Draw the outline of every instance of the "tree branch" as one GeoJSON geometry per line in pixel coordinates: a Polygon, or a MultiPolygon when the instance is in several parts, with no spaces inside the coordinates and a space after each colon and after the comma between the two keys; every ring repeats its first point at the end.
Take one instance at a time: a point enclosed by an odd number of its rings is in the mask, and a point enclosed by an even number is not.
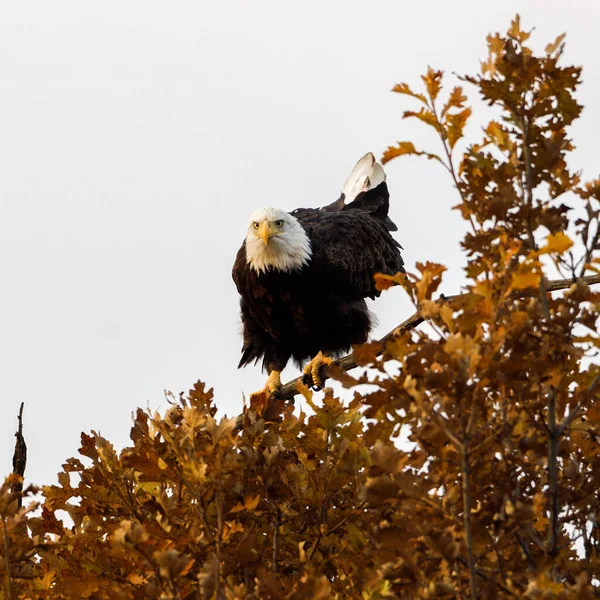
{"type": "Polygon", "coordinates": [[[27,448],[22,431],[23,427],[22,417],[23,413],[24,404],[22,401],[18,416],[18,429],[15,434],[16,440],[14,453],[12,462],[13,466],[13,472],[21,477],[21,480],[14,482],[11,486],[11,492],[17,496],[17,503],[19,510],[22,506],[22,499],[21,494],[23,487],[23,479],[25,471],[27,459],[27,448]]]}
{"type": "MultiPolygon", "coordinates": [[[[426,320],[417,311],[414,314],[393,329],[379,340],[379,347],[377,351],[378,356],[383,354],[388,342],[402,334],[415,328],[426,320]]],[[[290,399],[299,393],[296,385],[301,382],[301,376],[290,381],[283,386],[279,393],[280,397],[284,399],[290,399]]],[[[575,282],[570,278],[547,281],[546,288],[548,292],[558,291],[569,288],[575,282]]],[[[351,353],[337,360],[335,364],[344,371],[352,370],[358,366],[353,353],[351,353]]],[[[600,275],[594,275],[581,278],[581,280],[589,285],[600,284],[600,275]]],[[[471,293],[465,293],[440,298],[437,302],[450,302],[460,298],[467,297],[471,293]]]]}
{"type": "MultiPolygon", "coordinates": [[[[579,412],[581,408],[581,404],[578,402],[558,427],[559,434],[562,435],[567,428],[568,428],[579,412]]],[[[600,382],[600,373],[594,379],[588,389],[588,393],[594,394],[596,391],[600,382]]]]}
{"type": "Polygon", "coordinates": [[[472,528],[471,519],[470,473],[469,462],[468,440],[466,440],[462,446],[461,458],[462,468],[463,515],[465,534],[465,540],[467,552],[467,562],[469,573],[470,589],[471,599],[477,599],[477,585],[473,552],[472,528]]]}
{"type": "Polygon", "coordinates": [[[521,537],[518,532],[515,532],[515,536],[524,554],[527,559],[531,569],[536,569],[536,563],[533,558],[529,549],[521,537]]]}
{"type": "Polygon", "coordinates": [[[280,525],[279,516],[278,514],[274,526],[273,546],[272,569],[273,573],[277,573],[278,569],[278,564],[279,542],[279,529],[280,525]]]}
{"type": "Polygon", "coordinates": [[[7,580],[7,594],[8,600],[12,600],[13,597],[12,592],[12,583],[10,567],[9,550],[9,543],[7,531],[6,519],[2,517],[3,532],[4,544],[5,564],[7,580]]]}
{"type": "Polygon", "coordinates": [[[586,249],[586,252],[583,258],[580,274],[581,277],[585,272],[588,264],[592,256],[594,251],[597,247],[600,240],[600,222],[596,221],[596,231],[594,236],[590,244],[586,249]]]}
{"type": "MultiPolygon", "coordinates": [[[[496,581],[491,577],[487,575],[484,571],[477,569],[476,568],[475,573],[483,579],[489,582],[507,594],[515,598],[517,595],[502,584],[496,581]]],[[[458,556],[457,561],[463,565],[467,566],[467,562],[462,556],[458,556]]]]}
{"type": "MultiPolygon", "coordinates": [[[[376,355],[379,356],[384,353],[388,342],[408,331],[413,330],[425,320],[418,311],[393,329],[380,339],[376,355]]],[[[300,393],[297,386],[302,382],[302,377],[297,377],[282,386],[281,390],[278,393],[278,397],[284,400],[290,400],[300,393]]],[[[554,292],[569,288],[573,284],[575,280],[571,278],[548,280],[545,287],[547,292],[554,292]]],[[[336,366],[345,372],[352,370],[358,366],[353,352],[335,361],[336,366]]],[[[452,301],[469,296],[472,293],[464,293],[450,296],[442,296],[435,302],[439,303],[452,301]]],[[[600,274],[579,278],[589,285],[600,284],[600,274]]],[[[237,422],[233,432],[239,432],[243,427],[244,414],[237,416],[237,422]]],[[[527,292],[523,291],[523,297],[527,292]]]]}
{"type": "MultiPolygon", "coordinates": [[[[435,102],[431,98],[431,110],[438,124],[438,132],[449,164],[445,165],[441,160],[443,166],[445,166],[452,178],[457,191],[465,205],[467,204],[465,195],[461,189],[459,181],[454,166],[452,158],[452,150],[449,146],[446,130],[440,120],[435,106],[435,102]]],[[[474,234],[477,234],[477,229],[472,215],[468,214],[468,219],[474,234]]]]}
{"type": "Polygon", "coordinates": [[[556,419],[556,394],[554,388],[549,393],[548,412],[548,448],[549,506],[550,517],[548,527],[548,537],[547,542],[549,555],[555,558],[557,551],[558,529],[558,466],[557,462],[558,456],[558,452],[559,434],[556,419]]]}
{"type": "Polygon", "coordinates": [[[217,524],[216,547],[216,569],[214,595],[216,600],[220,600],[222,598],[221,589],[221,555],[223,531],[223,496],[222,483],[221,460],[221,456],[218,456],[217,461],[217,496],[216,500],[217,524]]]}

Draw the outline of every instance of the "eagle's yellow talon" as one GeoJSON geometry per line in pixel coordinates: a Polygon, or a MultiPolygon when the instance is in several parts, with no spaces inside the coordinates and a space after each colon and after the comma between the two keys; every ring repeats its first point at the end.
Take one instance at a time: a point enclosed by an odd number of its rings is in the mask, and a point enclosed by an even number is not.
{"type": "Polygon", "coordinates": [[[250,400],[255,399],[265,394],[270,397],[280,391],[281,387],[282,387],[280,373],[279,371],[271,371],[271,372],[263,389],[259,391],[250,394],[250,400]]]}
{"type": "Polygon", "coordinates": [[[320,374],[322,367],[326,367],[329,366],[335,362],[333,358],[325,355],[320,351],[306,366],[303,371],[304,375],[304,379],[309,381],[313,387],[319,388],[323,388],[325,380],[325,378],[321,378],[320,374]]]}

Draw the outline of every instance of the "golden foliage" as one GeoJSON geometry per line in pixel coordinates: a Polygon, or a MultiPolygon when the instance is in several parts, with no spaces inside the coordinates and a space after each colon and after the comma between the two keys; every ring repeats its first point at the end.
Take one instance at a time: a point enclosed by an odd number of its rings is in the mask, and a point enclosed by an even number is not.
{"type": "Polygon", "coordinates": [[[356,348],[356,363],[375,368],[374,380],[331,370],[345,387],[372,384],[345,404],[328,390],[320,401],[305,386],[300,390],[313,413],[296,415],[288,402],[263,398],[245,410],[241,432],[231,419],[217,419],[212,394],[199,382],[163,415],[138,410],[131,431],[131,446],[118,452],[100,434],[82,435],[81,458],[68,458],[55,484],[44,487],[40,514],[19,508],[11,478],[0,489],[0,516],[4,538],[4,561],[0,561],[0,599],[67,598],[130,599],[528,598],[597,599],[600,574],[600,417],[597,319],[600,297],[581,277],[598,269],[600,182],[581,183],[565,160],[572,147],[566,131],[582,110],[574,96],[581,70],[560,65],[563,35],[537,57],[525,44],[529,37],[516,18],[507,34],[488,36],[489,55],[480,75],[463,77],[500,113],[484,130],[483,140],[469,145],[456,165],[455,152],[471,112],[462,88],[456,86],[443,102],[443,73],[429,69],[423,77],[424,94],[399,83],[393,90],[423,105],[404,114],[434,128],[440,137],[441,155],[416,150],[409,141],[387,150],[384,160],[417,153],[441,161],[461,197],[457,208],[470,227],[461,243],[466,253],[467,295],[435,300],[446,267],[427,262],[417,264],[417,274],[377,275],[379,290],[401,284],[432,327],[397,333],[379,360],[379,343],[356,348]],[[546,280],[553,268],[574,285],[559,293],[546,280]],[[399,368],[391,376],[384,367],[393,359],[399,368]],[[397,437],[405,432],[410,442],[398,448],[397,437]]]}

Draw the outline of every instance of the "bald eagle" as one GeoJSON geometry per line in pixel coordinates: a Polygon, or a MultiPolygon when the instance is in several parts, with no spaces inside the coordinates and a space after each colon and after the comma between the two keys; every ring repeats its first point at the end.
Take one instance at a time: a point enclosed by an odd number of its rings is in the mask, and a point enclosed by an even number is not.
{"type": "Polygon", "coordinates": [[[281,386],[280,373],[291,358],[299,366],[312,358],[304,370],[304,381],[317,389],[323,386],[320,367],[331,363],[335,357],[350,350],[352,345],[366,342],[373,323],[365,299],[379,297],[373,277],[376,272],[392,274],[405,271],[399,243],[389,233],[398,229],[388,216],[389,195],[382,167],[369,152],[359,160],[343,186],[341,196],[333,204],[320,208],[299,208],[289,213],[277,208],[266,207],[252,213],[245,240],[237,254],[232,273],[239,294],[243,335],[242,355],[238,368],[260,360],[269,377],[263,391],[273,395],[281,386]]]}

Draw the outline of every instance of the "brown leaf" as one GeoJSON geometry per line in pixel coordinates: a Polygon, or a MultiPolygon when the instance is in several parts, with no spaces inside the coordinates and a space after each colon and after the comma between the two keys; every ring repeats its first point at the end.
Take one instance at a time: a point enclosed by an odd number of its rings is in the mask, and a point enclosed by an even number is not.
{"type": "Polygon", "coordinates": [[[528,270],[530,271],[525,271],[513,273],[511,277],[511,289],[520,290],[530,288],[538,288],[541,277],[540,273],[534,271],[528,270]]]}
{"type": "Polygon", "coordinates": [[[441,89],[441,83],[443,72],[434,70],[430,67],[429,67],[426,74],[421,77],[426,86],[427,91],[429,96],[432,101],[435,101],[441,89]]]}
{"type": "Polygon", "coordinates": [[[573,246],[573,241],[563,232],[558,232],[549,236],[548,236],[546,244],[539,250],[539,254],[550,253],[563,254],[573,246]]]}
{"type": "Polygon", "coordinates": [[[472,112],[470,108],[467,108],[455,114],[448,114],[446,119],[448,124],[447,133],[448,142],[451,149],[454,147],[458,140],[462,138],[464,128],[472,112]]]}
{"type": "Polygon", "coordinates": [[[238,503],[228,512],[233,513],[240,512],[245,510],[250,511],[254,510],[258,505],[260,501],[260,495],[253,496],[255,497],[250,496],[245,498],[244,503],[238,503]]]}
{"type": "Polygon", "coordinates": [[[406,83],[401,83],[395,85],[392,89],[393,92],[410,96],[419,100],[424,103],[428,102],[426,98],[423,94],[413,92],[410,88],[406,83]]]}
{"type": "Polygon", "coordinates": [[[402,273],[399,273],[395,275],[391,275],[379,273],[375,273],[374,277],[376,288],[377,290],[382,291],[386,290],[396,285],[401,285],[406,279],[406,275],[402,273]]]}
{"type": "Polygon", "coordinates": [[[557,37],[552,43],[548,44],[545,48],[545,53],[548,55],[552,55],[561,47],[566,36],[566,33],[563,33],[557,37]]]}
{"type": "Polygon", "coordinates": [[[426,299],[431,299],[432,294],[436,291],[442,281],[442,273],[447,270],[444,265],[428,262],[424,264],[417,263],[417,267],[421,272],[421,276],[420,280],[416,282],[415,286],[417,291],[417,297],[419,301],[426,299]]]}
{"type": "Polygon", "coordinates": [[[452,108],[462,109],[464,107],[464,103],[468,98],[464,95],[462,87],[456,85],[453,89],[447,101],[444,105],[441,112],[442,119],[446,113],[452,108]]]}
{"type": "Polygon", "coordinates": [[[381,160],[382,164],[384,164],[397,157],[405,155],[425,156],[431,160],[436,160],[442,164],[441,158],[438,155],[422,151],[417,150],[411,142],[398,142],[397,146],[394,147],[390,146],[384,153],[381,160]]]}
{"type": "Polygon", "coordinates": [[[438,131],[442,131],[442,127],[438,120],[433,113],[429,110],[425,108],[421,108],[418,112],[414,111],[404,111],[403,118],[416,118],[428,125],[432,127],[438,131]]]}

